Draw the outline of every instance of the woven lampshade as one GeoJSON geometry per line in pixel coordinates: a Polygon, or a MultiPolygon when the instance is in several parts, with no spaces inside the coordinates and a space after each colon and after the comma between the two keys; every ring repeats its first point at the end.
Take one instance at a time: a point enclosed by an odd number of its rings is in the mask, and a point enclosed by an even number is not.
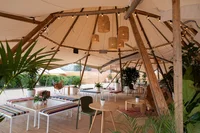
{"type": "Polygon", "coordinates": [[[101,15],[100,17],[99,15],[98,22],[98,32],[101,33],[106,33],[110,31],[110,21],[108,16],[106,15],[101,15]]]}
{"type": "Polygon", "coordinates": [[[120,48],[124,48],[124,41],[119,39],[117,41],[117,47],[120,48]]]}
{"type": "Polygon", "coordinates": [[[116,50],[117,48],[117,37],[110,37],[108,41],[108,49],[112,50],[116,50]]]}
{"type": "Polygon", "coordinates": [[[99,42],[99,35],[98,34],[94,34],[93,36],[92,34],[92,42],[99,42]]]}
{"type": "Polygon", "coordinates": [[[120,26],[118,29],[118,38],[123,41],[126,42],[129,40],[129,30],[127,26],[120,26]]]}

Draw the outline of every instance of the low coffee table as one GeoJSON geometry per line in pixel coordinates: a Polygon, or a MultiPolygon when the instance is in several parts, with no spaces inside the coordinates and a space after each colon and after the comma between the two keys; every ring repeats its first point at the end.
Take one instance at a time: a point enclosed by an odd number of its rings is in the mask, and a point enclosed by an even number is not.
{"type": "Polygon", "coordinates": [[[146,104],[145,100],[139,100],[139,102],[136,102],[135,99],[128,99],[130,100],[126,100],[125,103],[125,110],[128,110],[128,104],[132,104],[131,105],[136,107],[140,107],[140,111],[143,115],[145,112],[146,108],[146,104]]]}

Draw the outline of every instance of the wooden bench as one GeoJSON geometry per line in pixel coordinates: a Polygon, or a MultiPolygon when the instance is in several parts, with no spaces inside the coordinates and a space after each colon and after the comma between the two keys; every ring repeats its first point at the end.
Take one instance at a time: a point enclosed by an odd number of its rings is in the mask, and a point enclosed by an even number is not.
{"type": "Polygon", "coordinates": [[[55,96],[52,96],[49,98],[53,99],[57,100],[55,99],[61,100],[74,102],[80,100],[77,98],[70,97],[66,96],[59,95],[55,96]]]}
{"type": "Polygon", "coordinates": [[[26,101],[35,99],[33,98],[35,97],[25,97],[23,98],[11,99],[7,100],[7,104],[8,103],[12,104],[13,103],[26,101]]]}
{"type": "Polygon", "coordinates": [[[39,111],[38,116],[38,130],[40,127],[40,115],[43,115],[47,117],[47,126],[46,133],[50,132],[49,131],[49,122],[50,116],[60,113],[63,113],[61,112],[72,110],[74,108],[78,107],[78,104],[77,103],[69,102],[67,103],[66,103],[59,105],[51,107],[45,108],[39,111]]]}
{"type": "Polygon", "coordinates": [[[19,108],[6,104],[2,105],[0,105],[0,115],[6,116],[5,117],[10,119],[10,129],[9,133],[12,133],[12,123],[13,119],[23,116],[25,116],[26,114],[27,118],[27,125],[26,130],[28,130],[29,126],[29,111],[23,110],[19,108]]]}

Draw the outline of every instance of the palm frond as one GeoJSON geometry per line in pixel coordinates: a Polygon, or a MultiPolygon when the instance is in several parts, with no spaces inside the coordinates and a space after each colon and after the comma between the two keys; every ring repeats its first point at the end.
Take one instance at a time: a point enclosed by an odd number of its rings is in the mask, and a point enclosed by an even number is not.
{"type": "MultiPolygon", "coordinates": [[[[22,55],[22,47],[21,43],[19,44],[15,54],[12,51],[9,44],[6,41],[6,46],[4,46],[0,41],[0,56],[1,60],[0,67],[0,80],[4,80],[5,82],[5,86],[15,78],[22,73],[26,72],[30,72],[33,68],[39,68],[51,61],[52,62],[60,60],[58,59],[51,59],[51,57],[54,53],[43,55],[45,54],[40,54],[44,49],[43,47],[35,52],[33,52],[34,47],[36,44],[36,42],[34,42],[22,55]]],[[[0,94],[4,91],[5,87],[3,87],[0,92],[0,94]]]]}

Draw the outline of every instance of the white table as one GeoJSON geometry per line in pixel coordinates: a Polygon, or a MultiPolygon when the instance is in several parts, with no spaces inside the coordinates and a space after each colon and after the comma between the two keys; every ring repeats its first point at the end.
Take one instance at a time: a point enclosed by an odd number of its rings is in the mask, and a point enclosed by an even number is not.
{"type": "Polygon", "coordinates": [[[45,108],[54,106],[59,105],[67,102],[64,102],[66,101],[48,99],[47,104],[45,105],[39,105],[33,102],[35,101],[32,100],[26,101],[13,103],[14,106],[23,108],[28,110],[34,112],[34,127],[36,127],[37,121],[37,115],[40,110],[45,108]]]}
{"type": "Polygon", "coordinates": [[[101,126],[101,133],[104,133],[104,127],[105,121],[104,123],[105,119],[105,112],[109,112],[110,114],[114,129],[116,132],[116,127],[114,121],[112,112],[117,110],[119,106],[116,104],[112,102],[105,102],[104,106],[100,106],[102,105],[98,102],[94,103],[91,103],[89,106],[90,108],[96,110],[92,123],[90,128],[89,133],[91,133],[95,120],[96,116],[98,111],[102,111],[101,126]]]}

